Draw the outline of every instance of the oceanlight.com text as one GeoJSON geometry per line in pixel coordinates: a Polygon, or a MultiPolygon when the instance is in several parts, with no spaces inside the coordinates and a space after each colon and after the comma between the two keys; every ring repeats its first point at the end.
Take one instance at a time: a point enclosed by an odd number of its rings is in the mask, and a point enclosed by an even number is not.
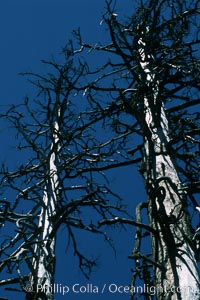
{"type": "Polygon", "coordinates": [[[158,291],[166,293],[174,294],[178,293],[183,295],[188,293],[192,295],[198,293],[188,286],[180,288],[175,286],[155,287],[156,286],[146,284],[135,286],[122,285],[114,283],[108,283],[110,284],[105,283],[100,285],[93,284],[91,283],[83,285],[78,283],[74,283],[73,285],[56,284],[50,285],[43,285],[37,284],[37,293],[41,292],[47,294],[60,294],[64,296],[68,294],[102,294],[106,293],[115,294],[144,294],[155,295],[158,291]]]}

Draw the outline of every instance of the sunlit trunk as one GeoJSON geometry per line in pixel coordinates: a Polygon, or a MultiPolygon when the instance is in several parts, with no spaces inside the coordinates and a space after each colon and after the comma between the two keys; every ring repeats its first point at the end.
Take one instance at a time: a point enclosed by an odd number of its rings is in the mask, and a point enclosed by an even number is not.
{"type": "Polygon", "coordinates": [[[145,42],[141,38],[138,42],[141,61],[140,63],[143,73],[146,78],[146,84],[148,92],[144,95],[144,124],[141,124],[144,129],[145,148],[144,159],[145,170],[144,175],[149,201],[149,210],[150,224],[157,231],[157,235],[152,235],[152,244],[154,260],[156,261],[155,268],[155,285],[158,299],[187,300],[199,299],[200,290],[199,285],[199,276],[197,263],[195,257],[195,252],[191,241],[192,237],[189,218],[187,211],[185,196],[182,192],[182,186],[168,145],[169,137],[168,123],[162,101],[159,97],[159,82],[155,80],[155,74],[151,67],[151,61],[154,58],[146,53],[147,49],[145,42]]]}
{"type": "Polygon", "coordinates": [[[53,131],[54,131],[53,136],[52,144],[49,157],[47,164],[47,169],[46,182],[45,189],[41,206],[42,206],[41,212],[39,216],[38,230],[40,230],[40,234],[36,242],[35,253],[35,257],[33,261],[33,270],[34,274],[32,274],[33,279],[33,287],[36,299],[39,300],[52,300],[53,298],[52,287],[54,282],[55,260],[55,235],[53,232],[54,229],[53,224],[53,218],[55,214],[58,198],[57,194],[58,192],[59,182],[57,172],[56,159],[57,152],[59,148],[59,140],[58,135],[59,127],[57,122],[55,121],[53,131]]]}

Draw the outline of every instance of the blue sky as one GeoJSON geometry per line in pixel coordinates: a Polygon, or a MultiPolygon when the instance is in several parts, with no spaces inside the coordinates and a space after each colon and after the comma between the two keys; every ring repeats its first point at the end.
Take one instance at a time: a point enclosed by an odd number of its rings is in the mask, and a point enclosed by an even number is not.
{"type": "Polygon", "coordinates": [[[70,36],[72,29],[81,27],[83,32],[91,39],[98,36],[100,17],[104,7],[103,1],[80,1],[76,0],[65,1],[61,0],[55,1],[38,0],[34,1],[30,0],[26,1],[9,1],[1,1],[0,8],[0,23],[1,45],[1,55],[0,59],[2,84],[3,90],[1,90],[1,103],[13,103],[13,97],[16,101],[20,101],[23,94],[27,92],[27,87],[24,83],[24,79],[19,77],[17,73],[29,70],[40,71],[41,66],[40,59],[50,59],[52,55],[57,55],[70,36]]]}
{"type": "MultiPolygon", "coordinates": [[[[70,37],[72,29],[80,27],[84,38],[91,42],[95,42],[103,39],[105,33],[99,25],[105,5],[103,0],[8,0],[1,0],[0,7],[0,34],[1,38],[0,73],[1,82],[0,99],[0,105],[21,103],[25,95],[31,95],[33,92],[33,87],[27,82],[25,78],[18,75],[19,72],[32,71],[37,73],[45,72],[45,67],[39,62],[43,59],[47,60],[59,56],[60,51],[70,37]]],[[[76,283],[83,285],[86,283],[92,284],[100,288],[105,284],[129,285],[131,278],[131,274],[130,270],[132,262],[127,258],[131,251],[133,246],[134,234],[134,228],[129,227],[127,232],[120,230],[112,233],[116,240],[117,257],[109,247],[98,240],[98,236],[93,238],[93,243],[88,245],[88,241],[84,241],[84,236],[80,242],[87,250],[87,246],[94,251],[101,254],[99,258],[100,262],[99,268],[95,270],[89,281],[85,280],[74,261],[72,252],[66,252],[65,236],[66,232],[60,230],[58,240],[57,255],[58,253],[56,277],[56,283],[64,285],[72,285],[76,283]]],[[[133,202],[143,200],[144,194],[142,190],[142,182],[137,173],[135,167],[124,168],[113,172],[112,177],[113,185],[118,193],[119,192],[125,200],[132,204],[133,202]]],[[[14,137],[1,133],[4,137],[4,143],[1,143],[0,147],[2,155],[2,159],[14,161],[12,144],[14,137]]],[[[61,295],[61,293],[56,293],[55,300],[62,299],[74,300],[75,298],[80,300],[101,299],[105,299],[105,294],[96,294],[80,293],[75,295],[71,294],[61,295]]],[[[106,294],[106,299],[116,300],[129,299],[129,294],[113,293],[106,294]]],[[[132,0],[123,0],[122,8],[126,11],[130,10],[132,0]]],[[[17,298],[11,293],[2,294],[1,296],[7,296],[11,300],[17,298]]],[[[21,295],[16,295],[20,300],[25,298],[21,295]]]]}

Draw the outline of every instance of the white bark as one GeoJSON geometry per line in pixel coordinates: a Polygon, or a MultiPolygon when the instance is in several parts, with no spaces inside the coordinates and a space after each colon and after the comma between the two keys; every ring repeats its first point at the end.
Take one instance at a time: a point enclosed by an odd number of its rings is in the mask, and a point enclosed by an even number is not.
{"type": "Polygon", "coordinates": [[[49,168],[46,172],[50,174],[47,177],[47,181],[43,197],[42,206],[41,212],[39,218],[38,226],[42,231],[39,239],[36,244],[35,251],[36,257],[33,262],[33,268],[36,274],[37,282],[34,282],[34,287],[36,290],[45,292],[46,299],[50,300],[54,298],[51,292],[51,288],[53,283],[54,270],[55,266],[55,237],[53,233],[53,216],[55,215],[57,199],[57,193],[59,182],[57,173],[56,158],[55,148],[59,151],[59,142],[58,133],[59,129],[58,122],[55,121],[54,128],[53,140],[51,148],[51,154],[49,160],[49,168]]]}
{"type": "Polygon", "coordinates": [[[188,223],[187,214],[185,211],[184,196],[178,193],[181,186],[181,182],[177,173],[176,168],[167,148],[167,143],[169,142],[168,129],[168,123],[163,104],[160,104],[158,97],[159,86],[159,82],[155,80],[155,74],[151,67],[151,62],[154,58],[146,53],[146,45],[142,38],[138,42],[140,47],[139,50],[141,60],[140,65],[146,77],[146,81],[147,87],[152,87],[153,103],[148,98],[148,94],[144,99],[144,107],[145,121],[151,137],[145,140],[145,161],[147,169],[145,175],[147,183],[151,184],[151,189],[154,189],[155,195],[154,200],[151,195],[149,196],[150,206],[150,219],[153,227],[160,232],[159,242],[153,236],[153,249],[157,248],[155,255],[157,260],[166,270],[165,274],[158,268],[156,268],[156,286],[158,299],[167,299],[178,300],[182,299],[187,300],[195,300],[199,299],[200,290],[199,285],[199,276],[197,263],[195,258],[195,254],[189,242],[189,237],[190,229],[188,223]],[[160,127],[157,126],[153,111],[156,107],[156,105],[160,105],[160,127]],[[162,293],[164,289],[167,293],[162,293]],[[188,240],[185,239],[188,235],[188,240]]]}

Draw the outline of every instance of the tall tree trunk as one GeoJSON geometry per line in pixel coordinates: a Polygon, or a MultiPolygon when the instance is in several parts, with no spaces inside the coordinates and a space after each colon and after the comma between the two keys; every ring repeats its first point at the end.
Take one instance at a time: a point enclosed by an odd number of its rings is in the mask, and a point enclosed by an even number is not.
{"type": "Polygon", "coordinates": [[[59,141],[58,134],[59,128],[57,120],[53,125],[52,143],[49,157],[47,163],[47,168],[46,183],[43,197],[41,213],[40,212],[38,226],[40,233],[37,241],[35,249],[35,257],[33,261],[33,275],[32,273],[33,281],[33,287],[35,294],[35,299],[40,300],[53,300],[53,293],[52,289],[54,281],[55,265],[55,235],[53,232],[54,228],[53,223],[53,218],[55,214],[58,200],[58,193],[59,181],[57,173],[57,166],[56,162],[57,158],[57,152],[59,149],[59,141]]]}
{"type": "MultiPolygon", "coordinates": [[[[156,284],[158,299],[199,299],[199,279],[198,268],[195,257],[195,253],[192,244],[192,236],[189,219],[186,209],[186,205],[185,196],[181,194],[181,182],[176,171],[176,168],[171,158],[167,145],[168,138],[166,128],[151,128],[152,121],[149,123],[147,119],[151,120],[149,111],[146,117],[147,126],[152,130],[151,141],[146,141],[145,146],[145,156],[144,160],[147,168],[145,178],[149,200],[149,213],[151,226],[158,232],[158,236],[152,236],[153,245],[154,259],[161,267],[156,266],[155,275],[156,284]],[[170,291],[171,287],[174,290],[170,291]]],[[[163,126],[166,125],[167,120],[163,111],[161,119],[163,126]]]]}
{"type": "Polygon", "coordinates": [[[142,124],[145,137],[145,145],[144,162],[146,169],[144,175],[149,201],[149,213],[151,226],[157,231],[157,235],[152,235],[152,244],[154,259],[157,263],[155,266],[155,285],[158,299],[187,300],[195,300],[199,299],[200,289],[200,282],[197,263],[195,256],[195,251],[192,244],[192,235],[189,218],[186,205],[185,196],[181,192],[181,182],[176,170],[169,147],[169,136],[168,123],[163,104],[159,94],[159,82],[155,80],[155,75],[151,67],[152,57],[146,53],[146,45],[142,38],[138,42],[139,46],[140,60],[140,64],[146,83],[146,91],[144,94],[143,116],[140,120],[142,124]]]}

